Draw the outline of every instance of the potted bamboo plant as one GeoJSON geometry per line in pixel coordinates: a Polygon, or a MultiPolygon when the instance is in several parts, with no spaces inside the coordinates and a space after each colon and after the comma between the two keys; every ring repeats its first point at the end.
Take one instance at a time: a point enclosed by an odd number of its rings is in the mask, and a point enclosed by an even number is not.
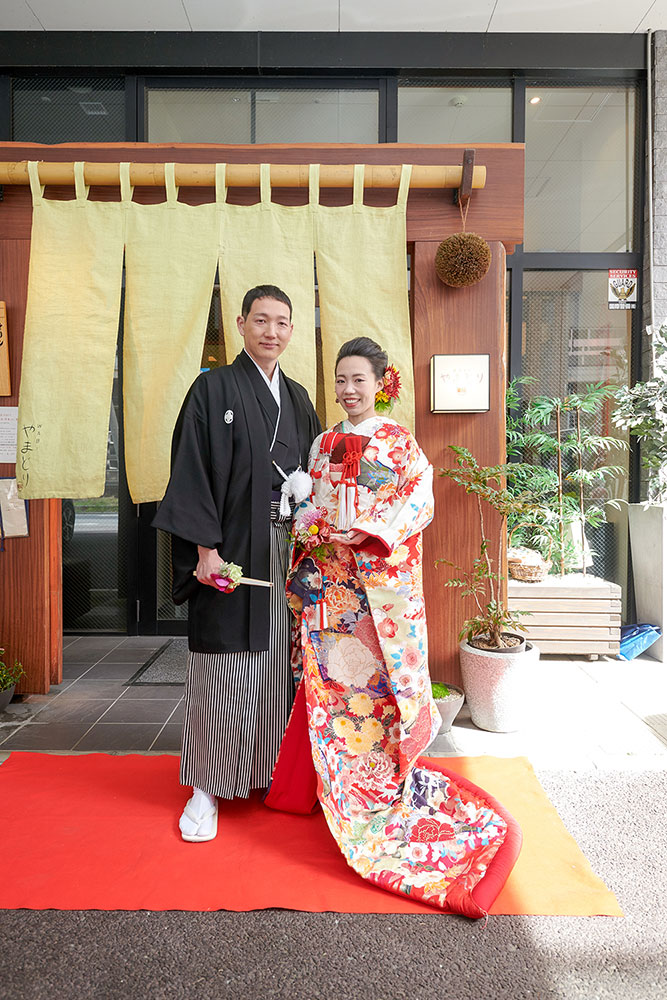
{"type": "Polygon", "coordinates": [[[535,378],[523,377],[510,381],[507,392],[507,449],[509,458],[521,458],[508,478],[508,486],[513,493],[520,494],[529,486],[538,500],[532,523],[527,524],[522,512],[509,512],[508,525],[516,542],[538,550],[553,560],[553,570],[561,577],[579,570],[584,578],[592,559],[585,528],[598,529],[606,522],[606,506],[619,506],[609,495],[609,485],[625,474],[623,468],[607,461],[608,456],[627,447],[624,441],[613,436],[595,433],[595,424],[600,421],[602,410],[619,392],[617,387],[602,383],[587,385],[583,391],[562,397],[532,396],[522,406],[518,386],[535,382],[535,378]]]}
{"type": "Polygon", "coordinates": [[[507,515],[510,543],[508,601],[511,609],[530,607],[532,615],[527,627],[528,638],[537,641],[543,654],[556,653],[584,655],[591,658],[618,653],[620,645],[622,593],[613,559],[617,547],[611,535],[619,526],[609,521],[609,511],[622,509],[618,484],[626,474],[615,458],[627,448],[626,441],[600,432],[606,427],[618,388],[602,383],[592,384],[563,397],[529,396],[521,399],[519,384],[534,384],[536,379],[525,377],[511,381],[507,390],[507,451],[510,458],[519,460],[507,476],[508,489],[517,496],[530,489],[536,501],[534,513],[527,519],[521,510],[507,515]]]}
{"type": "Polygon", "coordinates": [[[467,448],[449,446],[455,458],[455,466],[439,472],[475,498],[480,534],[480,552],[468,570],[447,559],[438,560],[454,569],[459,575],[446,580],[445,586],[459,589],[462,597],[473,599],[476,613],[464,622],[459,635],[459,655],[465,695],[474,725],[490,731],[509,732],[521,728],[530,712],[532,680],[539,655],[537,646],[526,642],[519,633],[525,630],[520,620],[520,613],[509,610],[505,596],[505,578],[502,571],[507,521],[509,514],[521,515],[528,520],[534,516],[538,501],[529,487],[521,492],[508,489],[506,476],[516,474],[516,466],[505,464],[482,468],[467,448]],[[487,506],[500,514],[495,545],[487,535],[485,513],[487,506]]]}

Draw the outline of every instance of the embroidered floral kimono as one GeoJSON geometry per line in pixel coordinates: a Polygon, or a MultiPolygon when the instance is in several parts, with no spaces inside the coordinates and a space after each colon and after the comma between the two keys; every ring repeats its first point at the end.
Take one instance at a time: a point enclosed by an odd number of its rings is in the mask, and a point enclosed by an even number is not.
{"type": "Polygon", "coordinates": [[[442,908],[480,917],[485,910],[460,902],[479,882],[506,835],[507,821],[493,808],[441,772],[415,763],[441,727],[441,718],[432,698],[427,662],[427,637],[422,584],[422,531],[433,517],[432,468],[412,435],[389,418],[375,416],[355,426],[346,421],[314,440],[308,467],[314,483],[311,499],[295,511],[296,534],[312,532],[319,538],[347,528],[367,534],[368,539],[355,547],[331,541],[316,545],[310,553],[296,544],[287,593],[293,610],[300,616],[302,657],[309,732],[320,802],[331,832],[353,870],[388,890],[405,893],[442,908]]]}

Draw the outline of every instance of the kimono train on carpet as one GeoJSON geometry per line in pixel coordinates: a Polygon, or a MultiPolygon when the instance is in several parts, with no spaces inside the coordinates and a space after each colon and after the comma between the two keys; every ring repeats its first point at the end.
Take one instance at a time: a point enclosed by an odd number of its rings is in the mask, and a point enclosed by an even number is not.
{"type": "Polygon", "coordinates": [[[320,535],[348,528],[370,536],[356,547],[329,541],[308,550],[296,544],[288,584],[288,597],[301,622],[300,632],[309,733],[320,801],[328,826],[349,864],[358,874],[386,889],[407,894],[444,910],[483,916],[469,896],[506,838],[507,824],[502,816],[447,776],[414,763],[437,733],[442,720],[432,698],[427,659],[427,634],[422,585],[422,534],[433,517],[432,468],[412,435],[390,419],[375,416],[355,426],[346,421],[314,440],[308,467],[314,482],[311,499],[295,511],[295,529],[320,535]]]}

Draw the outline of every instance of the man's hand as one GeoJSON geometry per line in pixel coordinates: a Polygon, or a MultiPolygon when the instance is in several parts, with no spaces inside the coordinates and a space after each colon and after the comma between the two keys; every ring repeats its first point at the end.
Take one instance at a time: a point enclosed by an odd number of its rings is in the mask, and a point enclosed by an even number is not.
{"type": "Polygon", "coordinates": [[[223,560],[216,548],[211,549],[202,546],[198,546],[198,551],[199,559],[196,570],[196,575],[199,582],[213,587],[219,589],[216,584],[212,579],[212,574],[219,574],[220,565],[223,560]]]}

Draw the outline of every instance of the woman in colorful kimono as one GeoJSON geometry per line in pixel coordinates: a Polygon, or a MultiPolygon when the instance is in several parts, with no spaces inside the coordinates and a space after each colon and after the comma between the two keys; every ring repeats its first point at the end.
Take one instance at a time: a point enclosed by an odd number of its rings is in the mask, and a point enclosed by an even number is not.
{"type": "MultiPolygon", "coordinates": [[[[489,797],[479,801],[466,787],[455,786],[445,774],[416,761],[437,733],[442,721],[433,700],[427,662],[427,637],[422,582],[422,531],[433,517],[432,467],[411,433],[388,417],[375,413],[376,396],[387,403],[387,354],[372,340],[361,336],[341,346],[335,369],[336,397],[348,417],[314,440],[308,466],[313,482],[312,497],[294,512],[295,549],[288,587],[290,605],[299,618],[307,718],[319,799],[329,828],[353,870],[389,890],[405,893],[441,908],[480,917],[485,911],[471,896],[505,837],[507,825],[489,797]]],[[[289,809],[276,786],[267,795],[267,805],[289,809]]],[[[289,753],[281,750],[273,785],[280,786],[280,767],[289,753]]],[[[298,723],[294,712],[285,742],[298,723]]],[[[399,381],[394,369],[389,368],[389,379],[399,381]]]]}

